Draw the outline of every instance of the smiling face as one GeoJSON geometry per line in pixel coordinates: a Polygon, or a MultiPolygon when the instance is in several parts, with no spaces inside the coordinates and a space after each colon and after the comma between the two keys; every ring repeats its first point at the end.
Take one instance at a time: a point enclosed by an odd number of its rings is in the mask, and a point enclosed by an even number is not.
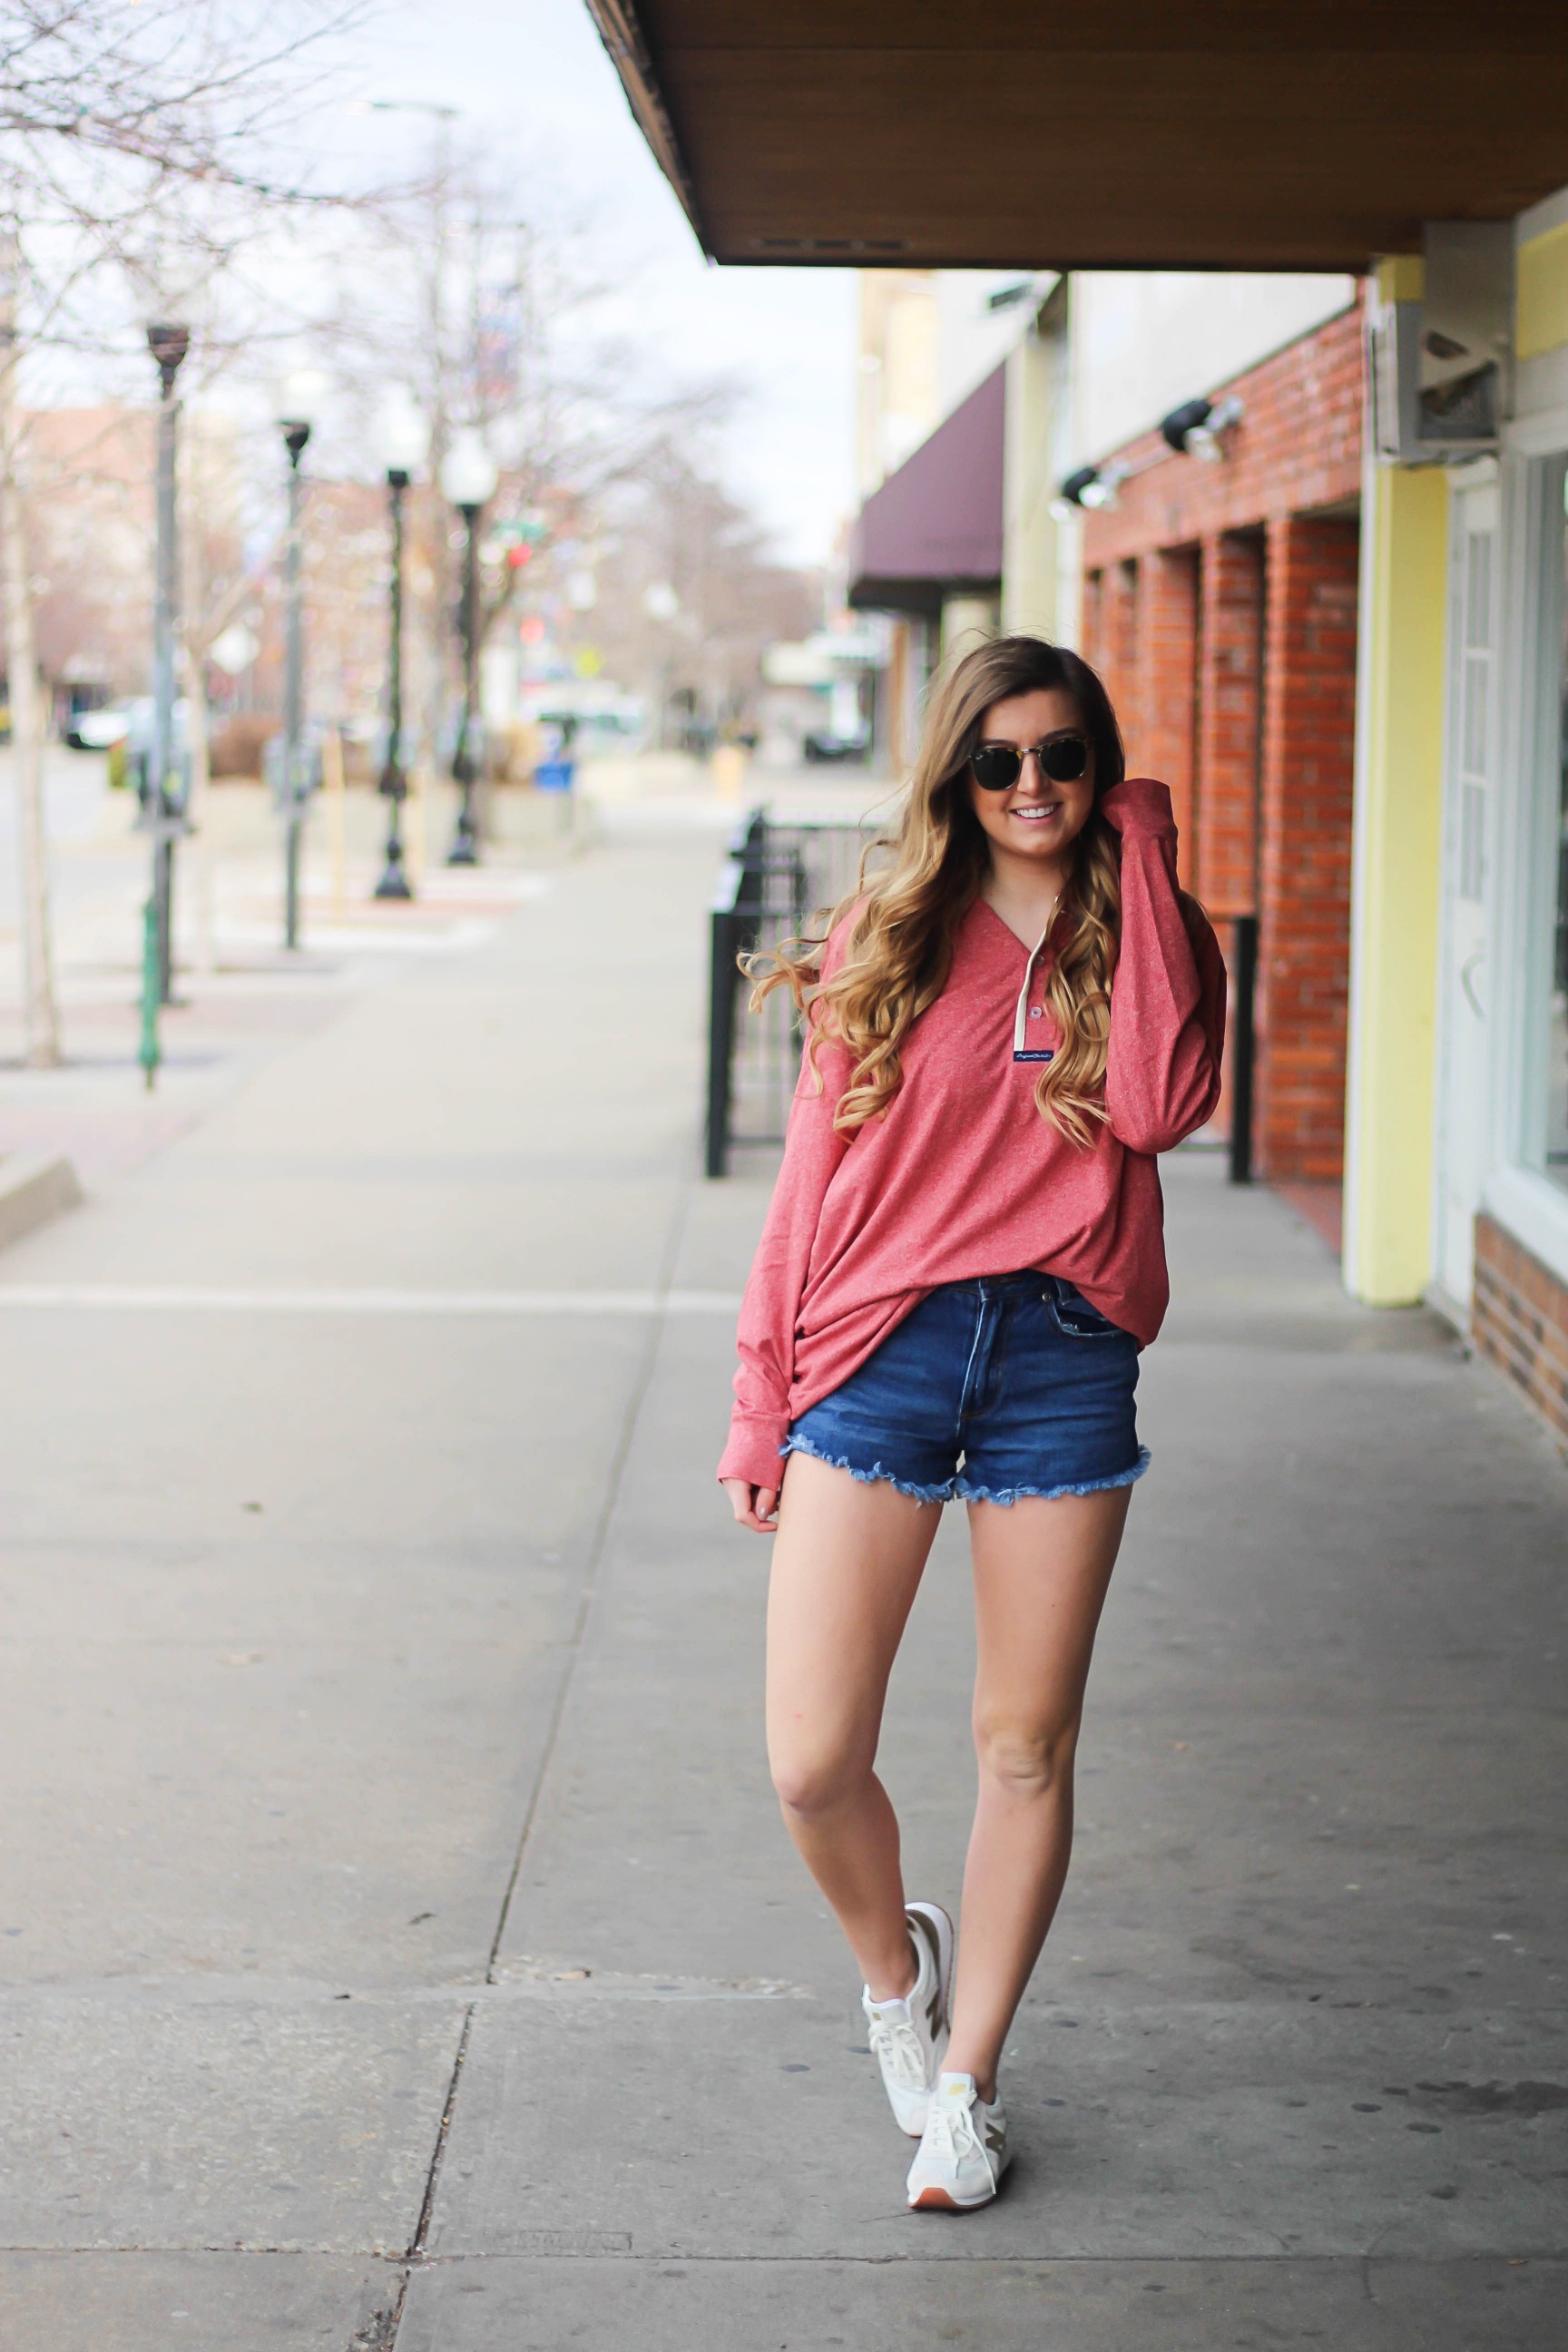
{"type": "MultiPolygon", "coordinates": [[[[1091,738],[1085,775],[1061,784],[1046,778],[1037,759],[1026,759],[1016,783],[1004,793],[983,790],[966,772],[971,803],[995,856],[1025,858],[1047,867],[1063,863],[1065,854],[1086,824],[1095,800],[1095,759],[1091,738]]],[[[1071,693],[1061,688],[1037,690],[994,703],[984,714],[978,743],[1006,745],[1023,753],[1059,734],[1086,732],[1071,693]]]]}

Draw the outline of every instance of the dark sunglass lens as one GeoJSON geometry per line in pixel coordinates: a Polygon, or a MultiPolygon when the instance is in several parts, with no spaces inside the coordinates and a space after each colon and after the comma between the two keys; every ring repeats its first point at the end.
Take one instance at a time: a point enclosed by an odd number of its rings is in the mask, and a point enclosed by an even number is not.
{"type": "Polygon", "coordinates": [[[1016,783],[1021,772],[1021,759],[1016,751],[1007,746],[982,747],[973,754],[971,764],[976,782],[986,791],[1005,791],[1016,783]]]}
{"type": "Polygon", "coordinates": [[[1044,772],[1050,780],[1063,783],[1081,778],[1086,772],[1089,761],[1089,746],[1082,738],[1067,737],[1048,743],[1044,747],[1041,756],[1044,772]]]}

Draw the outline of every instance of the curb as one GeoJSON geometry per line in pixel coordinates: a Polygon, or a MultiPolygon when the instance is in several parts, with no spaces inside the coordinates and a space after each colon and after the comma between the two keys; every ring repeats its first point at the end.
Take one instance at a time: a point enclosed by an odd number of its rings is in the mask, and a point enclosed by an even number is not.
{"type": "Polygon", "coordinates": [[[0,1248],[4,1248],[81,1203],[84,1196],[74,1166],[68,1158],[39,1153],[17,1153],[0,1158],[0,1248]]]}

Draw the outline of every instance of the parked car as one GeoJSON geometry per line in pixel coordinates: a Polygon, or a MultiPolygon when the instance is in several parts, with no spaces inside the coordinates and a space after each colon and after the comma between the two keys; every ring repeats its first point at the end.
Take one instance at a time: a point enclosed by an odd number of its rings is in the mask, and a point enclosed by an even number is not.
{"type": "Polygon", "coordinates": [[[104,751],[124,741],[131,729],[131,712],[126,707],[85,710],[75,713],[65,735],[65,740],[70,748],[85,751],[104,751]]]}

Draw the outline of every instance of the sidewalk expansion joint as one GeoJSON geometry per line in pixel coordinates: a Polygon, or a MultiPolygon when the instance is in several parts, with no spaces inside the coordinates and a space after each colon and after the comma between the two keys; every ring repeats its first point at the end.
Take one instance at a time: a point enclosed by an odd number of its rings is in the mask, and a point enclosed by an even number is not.
{"type": "Polygon", "coordinates": [[[214,1985],[202,1979],[138,1983],[113,1979],[86,1984],[14,1984],[0,1987],[0,2013],[65,2008],[152,2011],[232,2010],[241,2011],[323,2010],[349,2002],[357,2008],[402,2011],[416,2008],[501,2008],[523,2003],[560,2005],[749,2003],[818,1999],[813,1988],[784,1980],[637,1979],[563,1969],[553,1974],[505,1975],[497,1979],[329,1989],[320,1984],[244,1979],[214,1985]]]}
{"type": "Polygon", "coordinates": [[[575,1316],[650,1318],[657,1327],[666,1316],[735,1316],[742,1303],[739,1292],[647,1289],[508,1290],[355,1287],[249,1287],[217,1286],[0,1283],[0,1308],[121,1312],[198,1312],[361,1316],[537,1317],[575,1316]]]}
{"type": "Polygon", "coordinates": [[[649,1312],[651,1319],[605,1481],[603,1499],[584,1563],[581,1594],[531,1793],[522,1821],[513,1864],[504,1892],[487,1967],[487,1980],[493,1983],[500,1948],[543,1789],[548,1780],[567,1703],[590,1620],[598,1573],[622,1487],[634,1435],[650,1384],[664,1319],[675,1297],[717,1299],[724,1294],[673,1292],[671,1280],[689,1206],[689,1186],[682,1185],[676,1197],[666,1237],[649,1312]]]}
{"type": "MultiPolygon", "coordinates": [[[[694,2251],[663,2244],[640,2249],[625,2244],[628,2231],[584,2231],[572,2244],[573,2231],[541,2230],[528,2244],[437,2253],[302,2242],[248,2243],[208,2242],[123,2244],[0,2242],[0,2256],[24,2255],[69,2261],[84,2254],[128,2261],[215,2256],[264,2260],[339,2259],[370,2261],[401,2272],[434,2272],[505,2261],[604,2261],[722,2267],[887,2267],[942,2263],[1047,2269],[1170,2269],[1278,2264],[1298,2268],[1357,2265],[1366,2273],[1419,2266],[1447,2271],[1503,2265],[1516,2269],[1568,2263],[1568,2247],[1466,2249],[1435,2254],[1371,2253],[1356,2250],[1216,2250],[1136,2254],[1060,2252],[973,2253],[936,2251],[933,2244],[879,2252],[825,2250],[786,2252],[694,2251]]],[[[884,2217],[919,2233],[931,2225],[896,2205],[884,2217]]]]}
{"type": "Polygon", "coordinates": [[[563,1965],[505,1973],[495,1979],[359,1985],[262,1978],[126,1979],[0,1985],[0,2012],[57,2008],[170,2011],[323,2010],[349,2002],[360,2009],[404,2011],[413,2008],[503,2007],[524,2002],[559,2004],[752,2002],[819,1999],[815,1988],[784,1979],[595,1974],[563,1965]]]}
{"type": "MultiPolygon", "coordinates": [[[[677,1193],[652,1292],[625,1294],[510,1294],[515,1297],[634,1297],[647,1302],[637,1309],[649,1317],[647,1331],[605,1482],[604,1495],[584,1563],[581,1591],[511,1867],[504,1889],[486,1967],[486,1987],[493,1987],[509,1916],[560,1735],[592,1613],[597,1579],[623,1484],[633,1439],[651,1381],[660,1337],[672,1296],[671,1282],[687,1213],[689,1186],[682,1183],[677,1193]]],[[[378,2326],[376,2352],[395,2352],[414,2267],[423,2263],[435,2210],[442,2164],[462,2079],[478,2003],[472,2000],[466,2009],[443,2112],[430,2161],[417,2223],[407,2251],[394,2305],[378,2326]]],[[[684,1294],[710,1300],[719,1294],[684,1294]]]]}
{"type": "MultiPolygon", "coordinates": [[[[447,2142],[455,2105],[471,2034],[475,2011],[472,2003],[467,2009],[459,2037],[416,2230],[408,2250],[408,2258],[415,2261],[424,2254],[430,2227],[442,2158],[447,2142]]],[[[399,2295],[399,2316],[403,2298],[399,2295]]]]}

